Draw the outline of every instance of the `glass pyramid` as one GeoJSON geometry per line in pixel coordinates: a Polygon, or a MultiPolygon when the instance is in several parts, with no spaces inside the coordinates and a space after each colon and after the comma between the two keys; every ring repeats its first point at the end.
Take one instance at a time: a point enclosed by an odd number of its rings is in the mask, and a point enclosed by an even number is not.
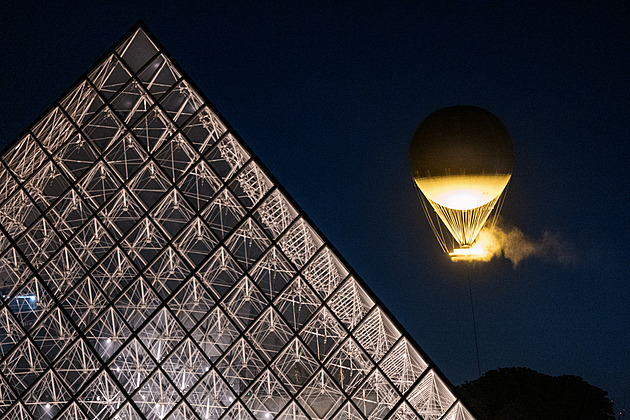
{"type": "Polygon", "coordinates": [[[140,23],[36,123],[2,153],[0,167],[0,416],[5,419],[244,419],[272,420],[336,419],[340,420],[421,419],[469,420],[473,418],[426,356],[338,256],[233,131],[140,23]]]}

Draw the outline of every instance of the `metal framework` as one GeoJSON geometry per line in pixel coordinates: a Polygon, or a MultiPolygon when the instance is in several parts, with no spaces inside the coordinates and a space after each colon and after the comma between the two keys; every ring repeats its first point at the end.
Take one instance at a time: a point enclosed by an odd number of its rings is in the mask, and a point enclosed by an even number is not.
{"type": "Polygon", "coordinates": [[[136,27],[38,121],[0,156],[0,417],[13,420],[40,419],[244,419],[433,420],[473,420],[471,415],[451,391],[434,366],[323,239],[241,141],[141,24],[136,27]]]}

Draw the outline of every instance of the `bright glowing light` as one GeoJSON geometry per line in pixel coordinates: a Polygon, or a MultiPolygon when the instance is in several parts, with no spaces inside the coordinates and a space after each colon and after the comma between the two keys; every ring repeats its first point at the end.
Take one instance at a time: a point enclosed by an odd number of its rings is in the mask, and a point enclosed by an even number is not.
{"type": "Polygon", "coordinates": [[[46,409],[50,409],[51,408],[51,404],[47,403],[45,406],[46,409]]]}
{"type": "Polygon", "coordinates": [[[488,259],[489,255],[486,250],[481,244],[475,243],[471,247],[465,248],[458,248],[453,250],[449,255],[453,261],[483,261],[488,259]]]}
{"type": "Polygon", "coordinates": [[[469,248],[464,248],[454,249],[451,255],[458,256],[476,256],[483,255],[485,250],[481,247],[475,245],[469,248]]]}
{"type": "Polygon", "coordinates": [[[110,344],[112,342],[111,338],[107,338],[106,341],[107,344],[110,344]]]}
{"type": "Polygon", "coordinates": [[[443,176],[416,178],[415,180],[418,187],[428,199],[445,207],[456,210],[469,210],[486,204],[499,195],[505,188],[510,179],[511,174],[496,174],[494,175],[473,175],[443,176]]]}

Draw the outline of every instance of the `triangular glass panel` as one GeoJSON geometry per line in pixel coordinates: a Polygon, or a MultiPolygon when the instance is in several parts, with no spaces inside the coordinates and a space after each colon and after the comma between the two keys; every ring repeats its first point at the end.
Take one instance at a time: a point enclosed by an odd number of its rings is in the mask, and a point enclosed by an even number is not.
{"type": "Polygon", "coordinates": [[[156,54],[158,50],[154,43],[142,29],[138,28],[127,40],[116,49],[117,52],[135,73],[137,71],[148,62],[151,57],[156,54]]]}
{"type": "Polygon", "coordinates": [[[179,72],[168,58],[164,54],[159,54],[141,71],[138,77],[142,82],[147,90],[156,98],[159,99],[181,76],[179,72]]]}

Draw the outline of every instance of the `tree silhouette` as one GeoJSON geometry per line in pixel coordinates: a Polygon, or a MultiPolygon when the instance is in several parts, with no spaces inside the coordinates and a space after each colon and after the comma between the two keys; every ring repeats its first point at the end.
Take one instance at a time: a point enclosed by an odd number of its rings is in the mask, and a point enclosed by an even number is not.
{"type": "Polygon", "coordinates": [[[488,371],[478,379],[463,384],[457,387],[462,397],[481,420],[614,420],[613,405],[608,397],[606,391],[589,384],[580,377],[568,375],[554,377],[540,373],[528,368],[515,367],[488,371]]]}

